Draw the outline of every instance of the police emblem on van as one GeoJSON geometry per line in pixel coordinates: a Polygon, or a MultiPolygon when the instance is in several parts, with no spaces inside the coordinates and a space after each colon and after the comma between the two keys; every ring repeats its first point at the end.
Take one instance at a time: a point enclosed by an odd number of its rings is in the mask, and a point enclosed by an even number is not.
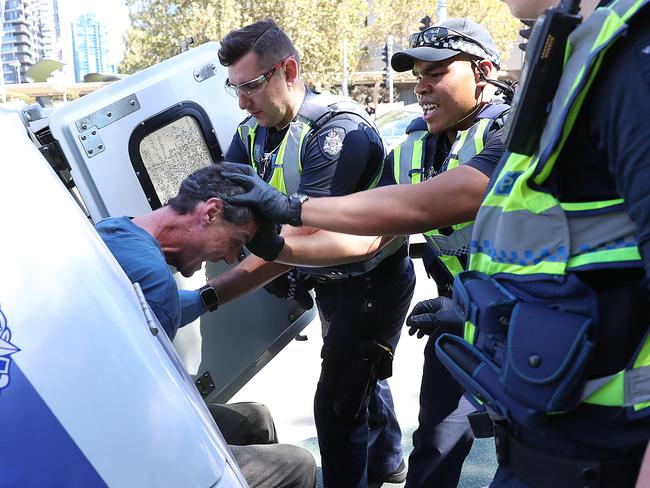
{"type": "Polygon", "coordinates": [[[1,394],[1,390],[9,386],[10,380],[9,372],[10,374],[11,355],[21,350],[11,343],[11,332],[8,327],[6,317],[0,307],[0,396],[1,394]]]}

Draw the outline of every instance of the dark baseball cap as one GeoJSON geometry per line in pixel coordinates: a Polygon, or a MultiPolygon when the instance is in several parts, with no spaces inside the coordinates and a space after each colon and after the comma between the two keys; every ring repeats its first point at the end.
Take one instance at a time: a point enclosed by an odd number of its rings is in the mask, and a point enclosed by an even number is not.
{"type": "Polygon", "coordinates": [[[395,53],[391,59],[392,68],[398,72],[408,71],[413,69],[415,61],[427,61],[432,62],[444,60],[463,53],[492,61],[498,68],[500,64],[500,55],[492,37],[485,27],[467,18],[452,18],[436,24],[430,28],[412,35],[409,39],[409,48],[403,51],[395,53]]]}

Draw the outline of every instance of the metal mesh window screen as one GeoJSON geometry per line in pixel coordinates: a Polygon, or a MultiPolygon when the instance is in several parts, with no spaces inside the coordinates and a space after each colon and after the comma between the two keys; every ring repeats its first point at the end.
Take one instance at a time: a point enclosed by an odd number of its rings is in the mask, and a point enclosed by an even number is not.
{"type": "Polygon", "coordinates": [[[168,200],[176,195],[183,179],[195,170],[212,163],[212,158],[198,122],[194,117],[186,115],[146,135],[140,143],[139,148],[140,156],[153,185],[160,202],[164,205],[168,200]]]}

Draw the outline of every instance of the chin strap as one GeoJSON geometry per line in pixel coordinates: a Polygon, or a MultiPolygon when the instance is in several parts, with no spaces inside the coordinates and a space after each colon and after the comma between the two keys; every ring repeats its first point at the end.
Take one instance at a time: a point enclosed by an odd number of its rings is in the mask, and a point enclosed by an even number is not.
{"type": "Polygon", "coordinates": [[[474,107],[464,116],[460,119],[454,122],[443,129],[439,132],[443,133],[451,131],[457,131],[459,125],[461,125],[470,118],[474,118],[486,103],[487,102],[478,101],[474,107]]]}

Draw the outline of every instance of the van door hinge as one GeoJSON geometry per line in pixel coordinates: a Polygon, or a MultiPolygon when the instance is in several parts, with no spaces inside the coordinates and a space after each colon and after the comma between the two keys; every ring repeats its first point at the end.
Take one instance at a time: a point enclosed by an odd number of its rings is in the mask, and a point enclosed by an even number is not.
{"type": "Polygon", "coordinates": [[[71,168],[64,154],[58,141],[54,139],[53,141],[40,146],[39,150],[49,164],[59,177],[68,190],[72,189],[75,185],[71,175],[71,168]]]}
{"type": "Polygon", "coordinates": [[[215,384],[210,374],[207,370],[199,376],[195,381],[195,384],[199,392],[204,399],[208,395],[215,390],[215,384]]]}

